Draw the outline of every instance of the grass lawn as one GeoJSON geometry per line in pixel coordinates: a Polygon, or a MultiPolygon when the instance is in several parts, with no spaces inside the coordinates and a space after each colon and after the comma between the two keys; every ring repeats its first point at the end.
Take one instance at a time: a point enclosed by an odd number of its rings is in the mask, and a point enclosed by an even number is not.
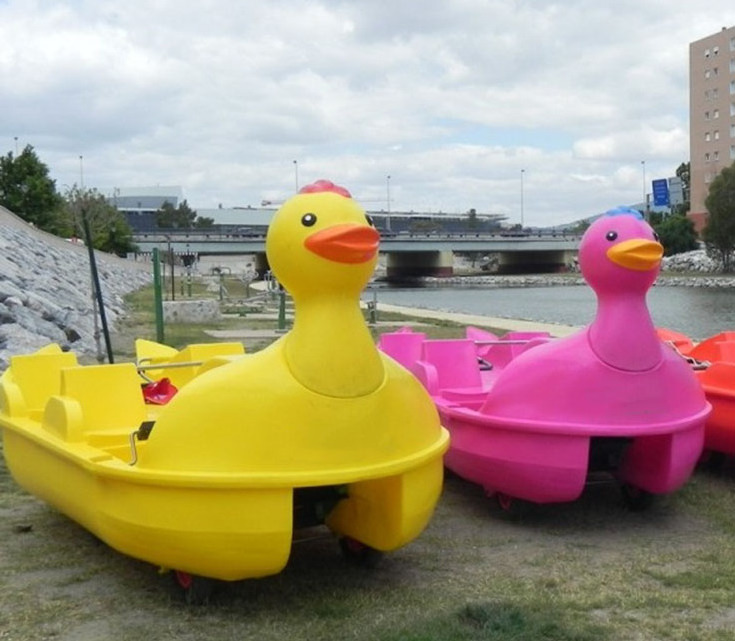
{"type": "MultiPolygon", "coordinates": [[[[273,577],[229,584],[206,606],[189,606],[171,586],[171,574],[159,574],[157,568],[117,553],[75,523],[19,489],[0,462],[0,641],[113,639],[117,641],[221,639],[238,640],[482,641],[591,641],[660,640],[731,641],[735,625],[735,468],[731,460],[717,473],[701,468],[681,491],[661,498],[646,512],[627,511],[614,484],[590,486],[574,504],[530,506],[517,517],[498,511],[480,488],[448,474],[441,501],[428,528],[415,542],[387,556],[374,570],[351,565],[340,555],[336,541],[321,529],[300,532],[286,570],[273,577]]],[[[131,314],[113,338],[114,349],[120,358],[132,357],[132,336],[154,337],[150,291],[140,291],[130,298],[131,314]]],[[[167,337],[176,346],[208,338],[205,329],[273,326],[273,321],[245,317],[232,316],[206,326],[166,326],[167,337]]],[[[460,336],[463,328],[446,323],[423,328],[432,336],[460,336]]],[[[400,326],[406,319],[379,317],[400,326]]]]}

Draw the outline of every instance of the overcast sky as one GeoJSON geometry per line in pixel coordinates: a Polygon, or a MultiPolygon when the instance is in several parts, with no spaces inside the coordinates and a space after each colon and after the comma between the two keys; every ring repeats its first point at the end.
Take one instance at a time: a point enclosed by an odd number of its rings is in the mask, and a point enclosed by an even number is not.
{"type": "Polygon", "coordinates": [[[0,0],[0,153],[5,154],[32,144],[61,190],[75,183],[100,189],[154,185],[180,185],[193,208],[252,205],[285,198],[299,186],[323,177],[343,185],[368,209],[386,209],[389,192],[391,210],[501,213],[518,223],[522,204],[525,225],[545,225],[571,221],[618,205],[640,202],[651,179],[672,176],[680,163],[688,160],[688,44],[735,24],[734,0],[711,0],[704,5],[687,0],[257,0],[0,0]]]}

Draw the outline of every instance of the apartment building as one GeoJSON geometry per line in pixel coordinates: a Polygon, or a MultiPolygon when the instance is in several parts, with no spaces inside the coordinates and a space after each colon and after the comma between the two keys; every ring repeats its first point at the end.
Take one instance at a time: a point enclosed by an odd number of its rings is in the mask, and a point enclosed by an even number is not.
{"type": "Polygon", "coordinates": [[[690,216],[699,231],[704,225],[707,213],[705,203],[710,184],[720,171],[735,162],[735,27],[723,27],[721,31],[690,44],[690,216]]]}

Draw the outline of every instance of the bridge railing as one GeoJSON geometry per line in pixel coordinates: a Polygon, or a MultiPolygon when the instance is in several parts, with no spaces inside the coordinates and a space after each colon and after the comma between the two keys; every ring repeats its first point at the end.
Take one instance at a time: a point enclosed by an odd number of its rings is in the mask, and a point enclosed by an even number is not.
{"type": "MultiPolygon", "coordinates": [[[[575,240],[581,238],[580,234],[561,230],[507,231],[446,231],[442,230],[430,231],[410,231],[392,232],[380,229],[381,238],[387,240],[400,240],[411,239],[420,240],[443,239],[547,239],[556,238],[566,240],[575,240]]],[[[162,243],[210,240],[220,242],[224,241],[261,240],[265,238],[267,230],[248,229],[243,231],[212,228],[210,229],[165,229],[146,231],[134,231],[133,236],[134,240],[138,240],[151,242],[158,241],[162,243]]]]}

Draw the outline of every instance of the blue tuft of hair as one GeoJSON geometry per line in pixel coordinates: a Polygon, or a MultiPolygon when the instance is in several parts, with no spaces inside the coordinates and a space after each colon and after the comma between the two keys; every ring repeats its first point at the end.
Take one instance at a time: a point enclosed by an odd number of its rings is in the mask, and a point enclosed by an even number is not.
{"type": "Polygon", "coordinates": [[[611,216],[630,215],[635,217],[640,220],[644,220],[644,216],[639,210],[624,206],[619,206],[605,212],[604,216],[611,216]]]}

